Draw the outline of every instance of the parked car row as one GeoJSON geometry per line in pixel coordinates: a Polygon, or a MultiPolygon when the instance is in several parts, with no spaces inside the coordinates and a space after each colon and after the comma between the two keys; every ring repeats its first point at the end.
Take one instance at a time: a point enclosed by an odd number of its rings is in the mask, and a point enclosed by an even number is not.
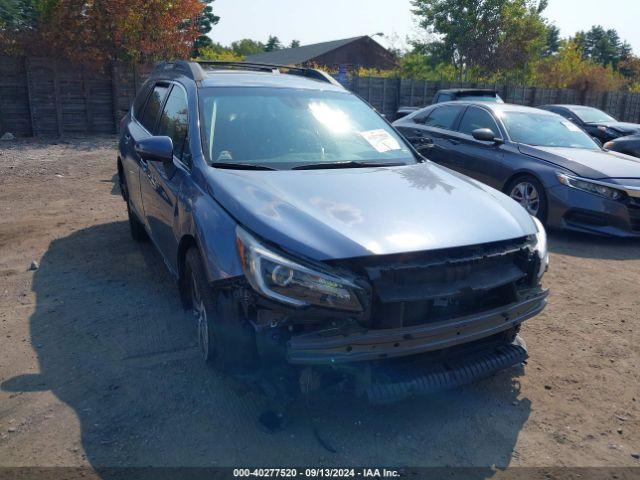
{"type": "Polygon", "coordinates": [[[462,100],[434,105],[417,111],[395,122],[394,126],[427,158],[502,191],[518,202],[531,214],[550,226],[586,232],[628,237],[640,237],[640,160],[613,150],[633,153],[639,146],[634,136],[628,142],[621,138],[608,143],[606,150],[586,132],[599,132],[602,140],[610,139],[614,132],[631,132],[633,124],[616,123],[611,117],[590,107],[546,106],[541,109],[491,102],[462,100]]]}
{"type": "MultiPolygon", "coordinates": [[[[579,105],[559,105],[546,105],[537,107],[560,115],[575,124],[603,145],[606,149],[628,154],[633,156],[640,157],[640,150],[637,142],[640,135],[640,124],[619,121],[610,115],[594,107],[579,105]],[[629,136],[634,137],[626,141],[621,141],[629,136]]],[[[504,103],[497,91],[489,89],[460,88],[456,89],[439,90],[434,96],[431,105],[452,101],[474,101],[492,103],[504,103]]],[[[397,110],[395,121],[423,109],[420,107],[402,106],[397,110]]]]}
{"type": "MultiPolygon", "coordinates": [[[[540,284],[548,265],[546,231],[537,217],[558,217],[560,206],[583,194],[602,200],[580,183],[558,193],[560,201],[547,202],[541,184],[532,177],[509,178],[522,206],[487,185],[507,180],[509,173],[493,160],[497,152],[510,155],[509,162],[552,153],[524,145],[533,129],[551,130],[562,118],[542,110],[532,124],[525,113],[496,102],[490,110],[473,103],[447,104],[412,114],[401,129],[415,143],[415,148],[363,101],[317,70],[254,64],[174,62],[159,65],[141,89],[122,125],[117,166],[133,239],[140,241],[151,238],[177,282],[185,307],[193,313],[194,330],[203,358],[226,371],[259,372],[286,365],[307,393],[326,381],[350,385],[376,403],[465,384],[526,360],[527,351],[519,336],[520,324],[544,310],[548,294],[540,284]],[[461,148],[454,161],[461,171],[485,180],[484,184],[436,164],[452,165],[447,158],[452,146],[461,148]]],[[[554,141],[561,145],[578,142],[600,154],[593,142],[573,125],[554,141]]],[[[544,172],[546,185],[562,171],[568,182],[580,182],[578,175],[568,168],[544,172]]],[[[282,409],[285,397],[278,388],[270,388],[282,409]]],[[[617,215],[618,198],[606,204],[617,215]]]]}

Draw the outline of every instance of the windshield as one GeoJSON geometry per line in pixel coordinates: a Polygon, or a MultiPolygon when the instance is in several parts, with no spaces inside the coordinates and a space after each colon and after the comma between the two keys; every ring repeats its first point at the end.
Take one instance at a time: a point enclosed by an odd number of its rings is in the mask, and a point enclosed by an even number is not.
{"type": "Polygon", "coordinates": [[[587,123],[614,122],[617,120],[604,112],[595,108],[589,107],[581,107],[572,107],[571,110],[582,122],[587,123]]]}
{"type": "Polygon", "coordinates": [[[492,103],[504,103],[501,97],[497,95],[488,94],[482,95],[473,94],[471,95],[459,94],[459,100],[470,101],[476,101],[492,103]]]}
{"type": "Polygon", "coordinates": [[[571,122],[556,114],[538,114],[527,111],[525,112],[503,112],[499,114],[512,141],[535,146],[580,148],[598,150],[599,146],[582,130],[571,122]]]}
{"type": "Polygon", "coordinates": [[[228,164],[258,165],[278,169],[288,169],[311,164],[333,164],[349,162],[365,162],[369,164],[416,163],[414,156],[400,136],[378,115],[367,104],[349,93],[249,87],[245,88],[206,88],[201,90],[200,101],[201,125],[204,151],[210,164],[228,164]]]}

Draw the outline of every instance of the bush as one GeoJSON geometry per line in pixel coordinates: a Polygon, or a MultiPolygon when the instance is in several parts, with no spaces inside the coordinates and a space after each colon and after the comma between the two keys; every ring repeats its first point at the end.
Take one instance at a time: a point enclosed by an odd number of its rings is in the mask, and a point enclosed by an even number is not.
{"type": "Polygon", "coordinates": [[[606,67],[585,59],[576,43],[567,41],[561,48],[557,55],[543,60],[538,64],[535,72],[534,81],[536,86],[551,88],[561,88],[598,91],[606,91],[619,90],[627,84],[627,80],[610,66],[606,67]]]}

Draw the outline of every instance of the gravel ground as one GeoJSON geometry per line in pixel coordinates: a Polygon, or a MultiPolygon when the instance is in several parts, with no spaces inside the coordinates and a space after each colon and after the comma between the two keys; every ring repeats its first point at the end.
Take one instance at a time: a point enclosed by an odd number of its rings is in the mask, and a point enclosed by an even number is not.
{"type": "Polygon", "coordinates": [[[0,144],[0,466],[99,466],[364,465],[443,466],[640,466],[634,455],[640,453],[640,345],[638,331],[640,308],[640,243],[551,232],[551,268],[544,282],[552,291],[547,311],[526,323],[523,333],[532,357],[524,369],[507,371],[483,382],[443,394],[383,407],[370,407],[355,398],[336,394],[316,398],[309,410],[296,404],[288,430],[272,436],[256,428],[256,419],[265,401],[239,384],[203,366],[196,353],[191,325],[181,308],[176,287],[151,245],[135,245],[129,237],[125,206],[114,183],[116,144],[114,137],[93,137],[62,142],[19,140],[0,144]],[[329,453],[313,436],[311,417],[325,439],[338,453],[329,453]],[[32,260],[40,267],[29,271],[32,260]]]}

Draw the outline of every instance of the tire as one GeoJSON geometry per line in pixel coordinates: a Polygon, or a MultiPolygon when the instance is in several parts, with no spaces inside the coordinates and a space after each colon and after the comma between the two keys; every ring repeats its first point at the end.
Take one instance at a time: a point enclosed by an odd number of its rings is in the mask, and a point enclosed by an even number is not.
{"type": "Polygon", "coordinates": [[[249,321],[244,315],[233,291],[219,290],[212,288],[208,280],[198,248],[192,247],[187,251],[184,272],[184,285],[188,307],[193,315],[200,352],[203,359],[221,371],[227,373],[247,373],[255,368],[257,354],[256,349],[255,334],[249,321]]]}
{"type": "Polygon", "coordinates": [[[543,224],[546,222],[548,209],[548,205],[546,193],[543,185],[534,177],[530,175],[523,175],[517,177],[510,182],[506,189],[506,194],[519,203],[532,215],[537,217],[543,224]],[[537,202],[533,200],[537,197],[537,202]]]}
{"type": "Polygon", "coordinates": [[[128,220],[132,239],[136,242],[143,243],[148,240],[148,236],[143,224],[141,222],[131,208],[130,203],[128,187],[123,173],[119,170],[119,178],[122,197],[125,201],[127,206],[128,220]]]}
{"type": "Polygon", "coordinates": [[[143,225],[137,217],[137,215],[132,211],[130,207],[129,202],[127,202],[127,209],[130,229],[131,237],[135,242],[144,243],[148,241],[148,236],[146,231],[143,225]]]}

